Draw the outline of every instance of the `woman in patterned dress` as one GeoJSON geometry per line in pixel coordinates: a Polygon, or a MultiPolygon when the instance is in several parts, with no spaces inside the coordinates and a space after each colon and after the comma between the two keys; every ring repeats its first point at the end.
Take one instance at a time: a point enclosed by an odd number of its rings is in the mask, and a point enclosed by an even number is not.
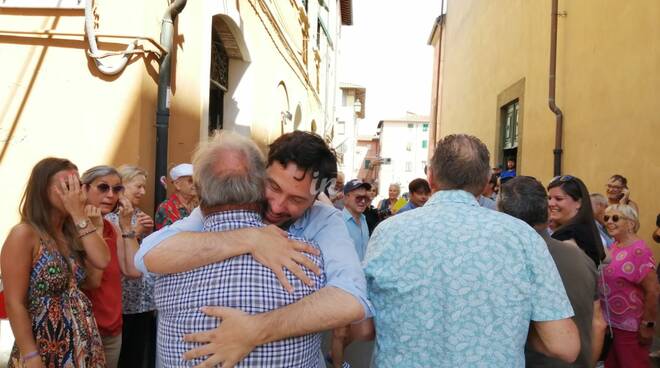
{"type": "Polygon", "coordinates": [[[606,319],[613,334],[613,341],[605,362],[605,367],[624,367],[629,368],[650,367],[649,350],[654,334],[658,293],[658,283],[655,271],[656,263],[652,252],[643,240],[636,235],[639,228],[638,214],[631,205],[615,204],[608,207],[604,215],[605,225],[616,242],[612,245],[611,261],[602,271],[601,301],[606,319]]]}
{"type": "Polygon", "coordinates": [[[83,254],[89,263],[99,268],[105,268],[110,260],[110,255],[103,239],[96,229],[101,220],[100,211],[92,206],[85,206],[86,196],[80,185],[76,166],[68,160],[56,158],[46,158],[39,162],[33,169],[21,202],[21,222],[12,229],[2,248],[1,261],[6,306],[15,341],[8,367],[98,368],[106,366],[101,340],[89,300],[79,288],[86,275],[80,263],[83,254]]]}
{"type": "MultiPolygon", "coordinates": [[[[154,288],[155,278],[149,275],[144,275],[140,278],[134,278],[122,277],[122,300],[123,312],[122,342],[119,361],[119,367],[151,368],[155,367],[156,341],[156,323],[154,295],[154,288]]],[[[146,193],[147,172],[143,169],[132,165],[123,165],[117,169],[124,185],[124,195],[131,203],[134,209],[131,222],[135,227],[136,237],[139,242],[151,233],[154,226],[154,222],[151,217],[139,209],[140,202],[146,193]]],[[[119,227],[119,217],[116,212],[112,212],[104,217],[119,227]]]]}

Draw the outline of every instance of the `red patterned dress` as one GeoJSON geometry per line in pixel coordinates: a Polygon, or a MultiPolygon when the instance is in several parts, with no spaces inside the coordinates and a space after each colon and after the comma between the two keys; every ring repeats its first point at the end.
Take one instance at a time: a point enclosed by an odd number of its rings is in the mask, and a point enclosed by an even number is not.
{"type": "MultiPolygon", "coordinates": [[[[44,366],[50,368],[95,368],[105,367],[105,357],[102,343],[92,311],[91,303],[79,287],[85,276],[84,270],[73,257],[66,258],[58,251],[46,246],[45,241],[41,240],[37,257],[32,266],[28,296],[28,311],[32,319],[32,330],[44,366]]],[[[15,344],[7,367],[23,367],[18,348],[15,344]]]]}

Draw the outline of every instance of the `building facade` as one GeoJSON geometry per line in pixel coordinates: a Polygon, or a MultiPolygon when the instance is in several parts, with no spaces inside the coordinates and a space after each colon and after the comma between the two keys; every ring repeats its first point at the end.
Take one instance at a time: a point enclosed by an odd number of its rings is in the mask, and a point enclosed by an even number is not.
{"type": "Polygon", "coordinates": [[[379,157],[378,161],[380,165],[379,174],[379,197],[386,198],[390,184],[397,183],[401,185],[401,194],[407,192],[409,182],[417,178],[427,178],[424,169],[428,162],[429,132],[429,117],[409,113],[405,117],[380,121],[378,125],[379,147],[379,157]]]}
{"type": "MultiPolygon", "coordinates": [[[[168,2],[155,2],[72,0],[5,0],[0,5],[0,177],[13,179],[0,194],[0,200],[7,208],[0,217],[0,237],[18,220],[16,209],[31,167],[42,158],[49,156],[67,157],[76,163],[81,171],[98,164],[137,164],[150,172],[149,189],[155,186],[157,103],[162,100],[169,110],[166,166],[189,161],[196,144],[217,129],[232,130],[253,138],[263,148],[283,133],[298,129],[316,132],[330,140],[337,94],[336,67],[342,25],[352,25],[352,0],[292,0],[174,1],[182,10],[174,22],[172,50],[166,49],[161,32],[168,23],[163,21],[168,2]],[[171,82],[159,101],[158,95],[161,64],[166,54],[171,58],[171,82]],[[90,5],[90,18],[98,49],[95,53],[85,37],[86,5],[90,5]],[[127,65],[116,73],[107,74],[107,69],[120,63],[128,46],[127,65]]],[[[148,213],[153,209],[153,190],[149,190],[143,206],[148,213]]]]}
{"type": "Polygon", "coordinates": [[[657,87],[660,83],[660,50],[657,36],[660,32],[660,3],[650,0],[631,2],[589,0],[581,1],[538,1],[506,0],[494,2],[449,0],[445,14],[436,21],[429,41],[435,48],[432,121],[436,138],[455,133],[468,133],[480,137],[490,148],[494,165],[504,164],[507,157],[517,158],[518,173],[534,176],[546,184],[558,173],[574,175],[583,179],[591,192],[604,193],[607,180],[614,173],[628,177],[631,198],[639,203],[642,226],[639,234],[649,242],[660,205],[660,198],[655,191],[656,178],[660,177],[660,146],[657,141],[660,124],[660,104],[656,103],[657,87]],[[553,12],[557,24],[553,28],[553,12]],[[553,112],[549,103],[557,105],[553,112]],[[562,126],[558,127],[557,121],[562,119],[562,126]]]}
{"type": "Polygon", "coordinates": [[[357,177],[362,162],[358,155],[359,125],[364,123],[365,114],[366,88],[358,85],[346,83],[339,83],[339,90],[338,103],[336,109],[336,121],[331,132],[332,140],[332,146],[335,150],[338,157],[339,171],[343,172],[347,180],[357,177]]]}

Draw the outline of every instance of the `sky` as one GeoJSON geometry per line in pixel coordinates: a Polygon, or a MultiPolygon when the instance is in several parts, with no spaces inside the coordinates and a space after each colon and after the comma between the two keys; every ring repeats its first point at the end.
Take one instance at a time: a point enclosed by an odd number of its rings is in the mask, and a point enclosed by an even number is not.
{"type": "Polygon", "coordinates": [[[366,87],[366,116],[360,127],[360,135],[374,134],[379,120],[403,117],[407,111],[422,115],[429,115],[432,83],[433,48],[428,45],[428,39],[436,18],[441,14],[442,0],[410,0],[406,1],[386,0],[353,0],[353,26],[342,26],[342,33],[338,77],[340,82],[356,84],[366,87]]]}

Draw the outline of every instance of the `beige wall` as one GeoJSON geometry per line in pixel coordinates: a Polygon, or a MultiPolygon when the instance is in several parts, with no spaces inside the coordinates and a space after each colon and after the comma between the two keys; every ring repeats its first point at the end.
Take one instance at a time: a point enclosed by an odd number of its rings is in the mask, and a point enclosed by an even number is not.
{"type": "MultiPolygon", "coordinates": [[[[0,9],[0,176],[4,179],[0,199],[5,209],[0,215],[0,240],[4,238],[11,226],[17,222],[18,203],[32,166],[45,156],[66,157],[75,162],[81,171],[98,164],[139,164],[152,174],[143,206],[150,213],[153,205],[153,178],[155,155],[155,119],[158,72],[159,65],[155,56],[136,55],[122,73],[116,76],[105,76],[98,72],[86,54],[88,46],[81,35],[84,30],[84,13],[80,10],[46,10],[0,9]],[[71,34],[50,36],[30,32],[42,30],[71,34]]],[[[282,91],[286,85],[286,102],[293,117],[299,119],[298,129],[310,129],[311,121],[323,122],[324,110],[333,106],[323,106],[315,85],[316,71],[311,39],[309,45],[307,66],[302,61],[302,25],[300,21],[300,0],[242,0],[224,2],[190,1],[177,20],[173,69],[168,165],[189,161],[191,153],[198,141],[207,137],[211,29],[214,16],[220,16],[229,23],[235,40],[244,54],[230,61],[229,90],[225,97],[225,127],[254,137],[263,148],[281,133],[282,91]]],[[[126,0],[96,1],[100,34],[141,36],[159,40],[162,17],[168,2],[137,2],[126,0]]],[[[121,51],[131,39],[99,37],[101,50],[121,51]]],[[[317,2],[310,2],[310,32],[316,32],[317,2]]],[[[148,50],[158,50],[146,40],[138,43],[148,50]]],[[[294,130],[293,119],[284,126],[284,132],[294,130]]],[[[337,18],[337,9],[335,1],[330,7],[337,18]]]]}
{"type": "MultiPolygon", "coordinates": [[[[639,202],[642,219],[640,234],[649,242],[656,215],[660,210],[660,199],[654,186],[660,174],[660,146],[657,142],[660,125],[660,106],[657,102],[657,87],[660,83],[660,49],[656,47],[660,28],[660,4],[651,0],[631,2],[586,0],[582,1],[560,1],[559,11],[567,14],[559,18],[557,69],[557,103],[565,116],[563,173],[579,176],[586,182],[591,192],[604,192],[607,178],[616,172],[628,177],[632,198],[639,202]]],[[[449,1],[444,34],[441,112],[438,127],[440,136],[463,131],[479,136],[492,151],[497,147],[498,96],[524,78],[522,145],[519,165],[523,174],[535,176],[547,184],[553,175],[554,116],[548,108],[548,67],[550,32],[550,1],[505,0],[496,2],[480,1],[449,1]]]]}

